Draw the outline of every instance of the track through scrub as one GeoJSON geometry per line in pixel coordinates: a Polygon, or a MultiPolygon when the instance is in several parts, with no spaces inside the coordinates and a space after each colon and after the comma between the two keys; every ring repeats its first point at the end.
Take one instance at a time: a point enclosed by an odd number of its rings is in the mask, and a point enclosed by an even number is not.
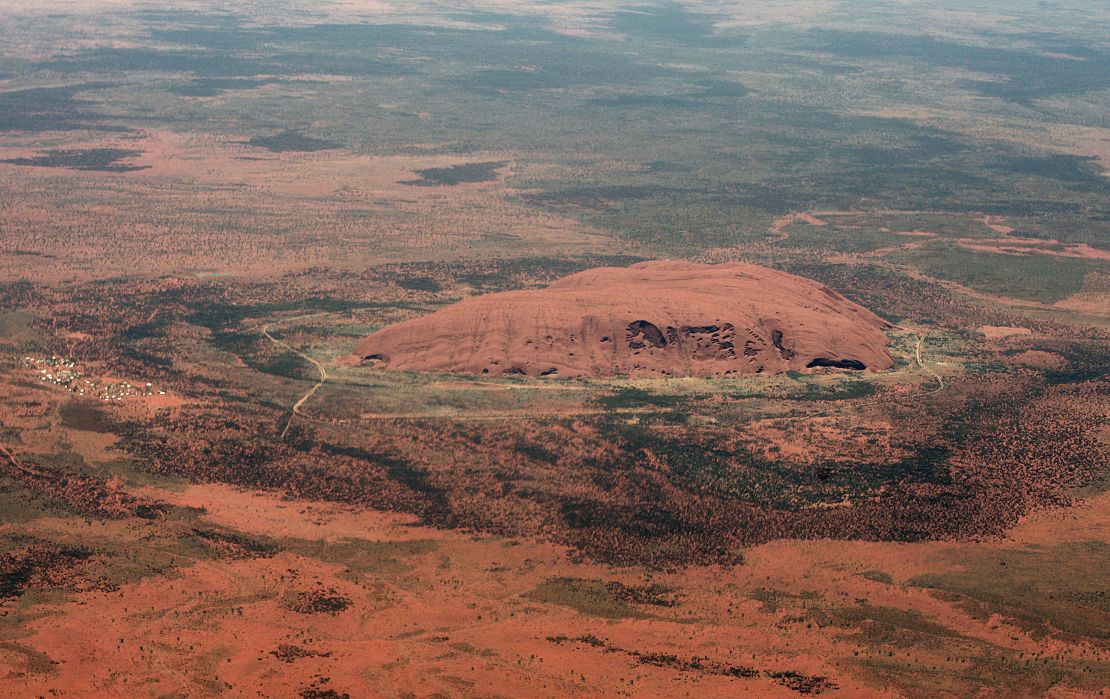
{"type": "Polygon", "coordinates": [[[324,315],[330,315],[326,312],[320,312],[273,321],[264,325],[261,329],[261,333],[274,344],[292,352],[313,365],[319,373],[319,381],[297,400],[292,406],[289,417],[280,436],[280,440],[284,440],[289,430],[293,420],[300,412],[301,407],[327,382],[327,371],[322,363],[271,335],[269,331],[274,325],[324,315]]]}
{"type": "MultiPolygon", "coordinates": [[[[896,325],[895,329],[914,334],[917,338],[914,350],[915,362],[919,368],[930,375],[937,383],[935,388],[908,397],[913,398],[920,398],[938,393],[946,387],[942,377],[924,362],[921,352],[927,334],[904,326],[896,325]]],[[[906,396],[880,395],[867,400],[849,401],[849,407],[857,407],[905,400],[906,396]]],[[[806,414],[789,416],[784,419],[805,419],[817,417],[826,417],[837,411],[841,406],[806,414]]]]}
{"type": "Polygon", "coordinates": [[[920,395],[930,395],[939,392],[945,388],[945,384],[941,376],[931,368],[924,363],[921,353],[926,334],[920,332],[915,348],[915,358],[919,367],[931,375],[937,382],[937,388],[920,395]]]}

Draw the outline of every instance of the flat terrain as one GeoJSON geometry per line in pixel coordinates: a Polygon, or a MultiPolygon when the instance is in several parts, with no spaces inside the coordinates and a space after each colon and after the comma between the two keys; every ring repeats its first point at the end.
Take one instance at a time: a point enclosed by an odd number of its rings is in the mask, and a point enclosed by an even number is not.
{"type": "Polygon", "coordinates": [[[110,697],[800,697],[1100,697],[1110,685],[1110,178],[1110,15],[1104,3],[894,3],[860,0],[735,3],[330,2],[232,6],[114,2],[0,3],[0,425],[0,686],[13,696],[110,697]],[[862,372],[818,365],[744,375],[429,373],[345,362],[364,338],[397,323],[418,323],[489,294],[535,291],[581,271],[665,259],[752,263],[812,281],[883,319],[873,328],[893,363],[862,372]]]}

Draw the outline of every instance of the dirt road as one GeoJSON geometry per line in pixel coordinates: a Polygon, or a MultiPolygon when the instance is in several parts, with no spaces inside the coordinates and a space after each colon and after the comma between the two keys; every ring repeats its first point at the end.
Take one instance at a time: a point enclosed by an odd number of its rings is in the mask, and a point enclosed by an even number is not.
{"type": "Polygon", "coordinates": [[[329,314],[326,312],[322,312],[283,319],[268,323],[261,328],[261,333],[274,344],[292,352],[313,365],[319,373],[319,381],[313,386],[292,405],[289,417],[279,439],[284,440],[290,428],[292,421],[300,412],[301,407],[327,382],[327,372],[325,367],[318,361],[288,344],[276,338],[270,334],[270,330],[274,325],[329,314]]]}

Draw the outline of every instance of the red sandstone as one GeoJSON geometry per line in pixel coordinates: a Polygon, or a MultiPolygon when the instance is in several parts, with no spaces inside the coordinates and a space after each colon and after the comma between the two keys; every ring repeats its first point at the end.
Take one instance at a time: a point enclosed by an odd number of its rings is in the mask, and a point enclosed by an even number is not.
{"type": "Polygon", "coordinates": [[[395,370],[563,377],[626,375],[716,375],[772,373],[823,366],[857,369],[887,369],[894,363],[887,351],[886,321],[817,282],[756,265],[737,262],[715,265],[676,261],[654,261],[623,268],[596,268],[565,277],[543,289],[496,293],[467,299],[431,314],[384,328],[361,341],[350,360],[395,370]]]}

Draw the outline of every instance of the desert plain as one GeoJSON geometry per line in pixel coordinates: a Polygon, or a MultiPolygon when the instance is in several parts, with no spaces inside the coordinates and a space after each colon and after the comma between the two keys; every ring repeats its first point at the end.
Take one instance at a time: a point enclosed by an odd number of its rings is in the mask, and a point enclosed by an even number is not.
{"type": "Polygon", "coordinates": [[[1102,2],[894,3],[847,0],[766,3],[570,1],[176,3],[0,2],[0,613],[0,688],[18,697],[924,697],[1099,697],[1110,688],[1110,121],[1110,13],[1102,2]]]}

